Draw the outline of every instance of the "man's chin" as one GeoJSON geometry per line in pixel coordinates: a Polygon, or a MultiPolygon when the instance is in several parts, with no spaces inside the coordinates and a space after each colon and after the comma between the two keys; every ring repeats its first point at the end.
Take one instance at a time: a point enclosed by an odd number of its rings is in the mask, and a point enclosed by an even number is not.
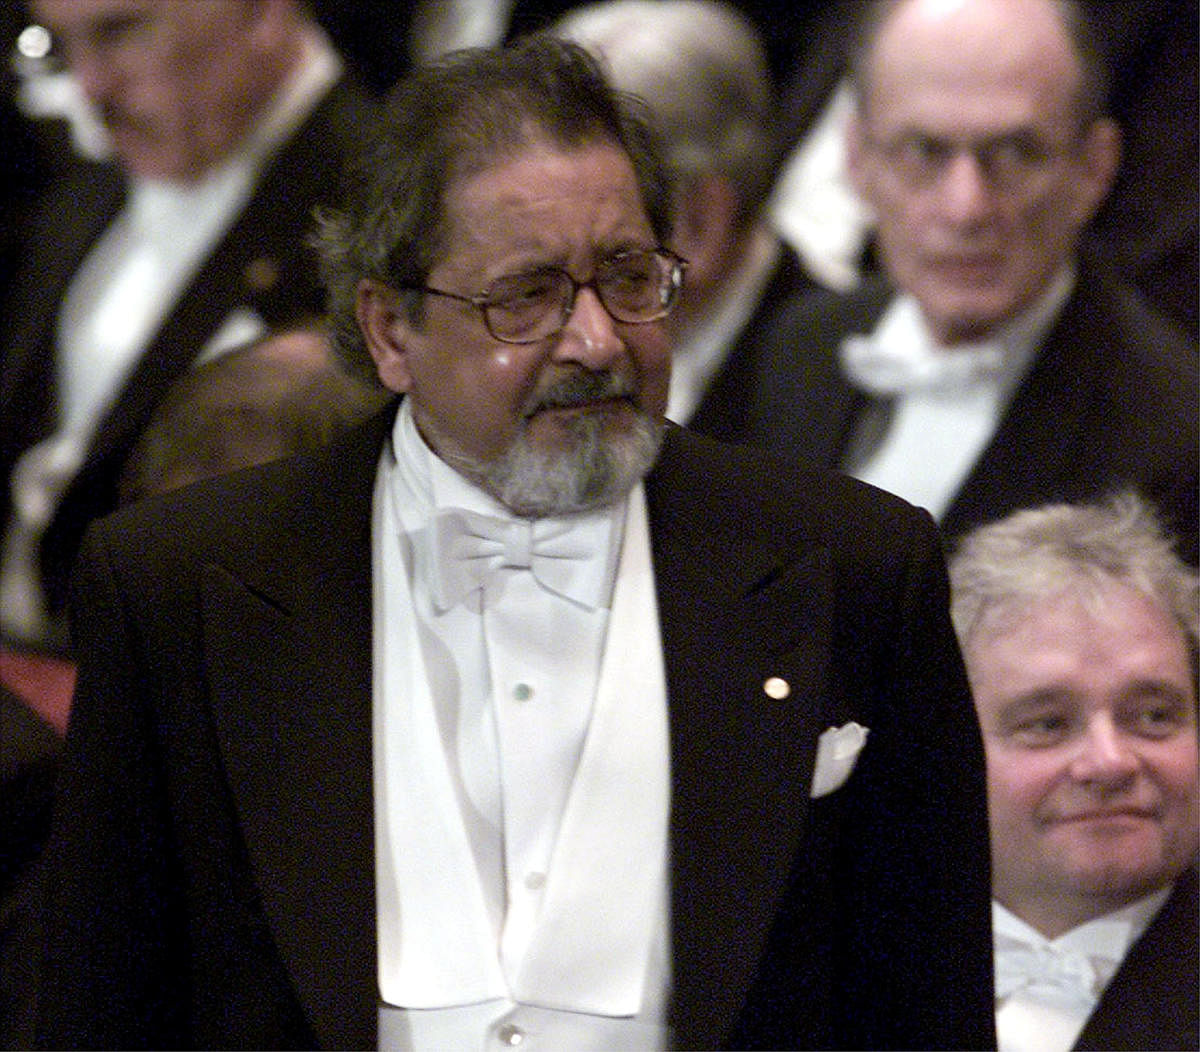
{"type": "Polygon", "coordinates": [[[1086,893],[1102,898],[1110,898],[1131,901],[1155,890],[1172,881],[1177,874],[1163,854],[1160,843],[1131,839],[1127,843],[1097,844],[1078,846],[1066,862],[1072,882],[1086,893]]]}
{"type": "Polygon", "coordinates": [[[917,297],[927,325],[938,340],[945,344],[972,342],[986,339],[1018,311],[1009,293],[995,290],[971,289],[949,290],[942,288],[929,295],[917,297]]]}
{"type": "Polygon", "coordinates": [[[653,466],[661,442],[662,424],[649,415],[636,410],[631,403],[615,404],[601,411],[549,411],[532,416],[522,436],[506,454],[488,466],[483,486],[517,514],[534,517],[575,513],[613,504],[622,499],[653,466]]]}

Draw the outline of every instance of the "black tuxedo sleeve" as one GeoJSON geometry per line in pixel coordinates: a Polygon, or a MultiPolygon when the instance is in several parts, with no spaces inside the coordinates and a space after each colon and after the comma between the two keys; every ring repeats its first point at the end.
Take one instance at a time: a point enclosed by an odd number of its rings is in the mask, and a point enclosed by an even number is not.
{"type": "Polygon", "coordinates": [[[48,876],[36,1013],[36,1043],[39,1048],[307,1048],[316,1044],[271,940],[228,800],[228,790],[202,693],[205,677],[197,649],[174,641],[203,635],[181,587],[161,565],[152,575],[130,555],[138,541],[127,542],[115,559],[103,524],[89,534],[80,559],[72,600],[75,643],[90,659],[80,665],[46,860],[48,876]],[[150,609],[174,622],[179,633],[145,634],[150,609]]]}
{"type": "Polygon", "coordinates": [[[172,963],[183,957],[172,950],[186,937],[170,894],[170,833],[164,806],[164,776],[144,692],[114,581],[103,553],[98,552],[83,565],[85,599],[77,628],[79,642],[90,652],[108,658],[84,667],[77,687],[65,747],[69,762],[60,774],[53,832],[47,850],[48,881],[38,1003],[38,1046],[44,1048],[117,1048],[182,1047],[186,978],[172,963]]]}

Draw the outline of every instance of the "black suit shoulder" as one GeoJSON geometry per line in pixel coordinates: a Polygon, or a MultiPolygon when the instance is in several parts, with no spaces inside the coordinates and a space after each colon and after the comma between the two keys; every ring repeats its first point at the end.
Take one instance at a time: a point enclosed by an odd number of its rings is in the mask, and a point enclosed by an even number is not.
{"type": "Polygon", "coordinates": [[[688,429],[726,441],[739,442],[751,437],[752,422],[763,392],[775,383],[775,360],[796,346],[793,317],[799,304],[818,287],[794,249],[784,244],[775,265],[753,311],[739,332],[733,335],[723,362],[687,423],[688,429]]]}
{"type": "MultiPolygon", "coordinates": [[[[915,528],[921,533],[930,519],[902,499],[832,470],[808,465],[749,446],[728,444],[669,424],[660,457],[647,482],[655,534],[709,532],[714,544],[736,544],[747,549],[805,543],[830,544],[861,555],[875,545],[882,551],[894,549],[897,536],[915,528]]],[[[102,529],[119,557],[139,565],[153,560],[165,566],[195,559],[260,563],[275,573],[280,538],[318,530],[333,512],[345,522],[347,506],[368,510],[377,457],[399,403],[394,403],[326,447],[207,480],[127,506],[104,518],[102,529]]]]}
{"type": "Polygon", "coordinates": [[[115,571],[129,573],[135,594],[164,596],[207,563],[232,567],[249,580],[290,580],[298,550],[312,557],[335,559],[356,540],[369,545],[371,499],[378,455],[395,411],[395,402],[323,447],[207,479],[122,507],[92,524],[84,547],[103,548],[115,571]]]}
{"type": "Polygon", "coordinates": [[[759,371],[763,379],[749,392],[744,426],[735,439],[806,464],[838,467],[857,418],[868,398],[841,375],[838,359],[840,342],[847,334],[871,332],[893,294],[887,283],[871,277],[849,292],[815,289],[794,298],[775,314],[772,339],[763,351],[759,371]]]}
{"type": "Polygon", "coordinates": [[[1200,931],[1197,924],[1200,917],[1197,871],[1192,867],[1179,878],[1169,898],[1140,939],[1131,948],[1084,1027],[1074,1048],[1080,1050],[1193,1050],[1200,1048],[1200,986],[1200,931]]]}
{"type": "MultiPolygon", "coordinates": [[[[876,643],[888,629],[874,620],[903,608],[904,590],[921,580],[923,615],[932,623],[944,618],[938,604],[949,605],[942,546],[937,527],[928,513],[891,494],[837,471],[803,463],[745,444],[725,444],[674,426],[668,433],[657,465],[646,481],[656,568],[682,566],[709,582],[686,592],[717,608],[736,588],[747,586],[756,574],[765,585],[793,561],[806,562],[815,551],[825,563],[835,618],[848,638],[876,643]]],[[[669,623],[663,627],[669,634],[679,627],[669,623]]]]}
{"type": "Polygon", "coordinates": [[[1007,408],[996,433],[942,521],[944,532],[955,538],[975,525],[1019,508],[1054,501],[1091,501],[1122,489],[1135,489],[1158,506],[1185,559],[1194,563],[1197,557],[1198,461],[1197,349],[1180,328],[1150,307],[1140,294],[1099,264],[1083,260],[1076,287],[1007,408]]]}
{"type": "Polygon", "coordinates": [[[669,427],[660,458],[649,480],[653,493],[662,490],[664,480],[693,479],[698,483],[670,496],[672,502],[661,507],[664,522],[673,522],[683,515],[703,516],[716,520],[731,519],[740,523],[737,529],[756,532],[761,528],[775,529],[770,517],[784,513],[811,539],[838,544],[850,524],[868,534],[875,530],[892,531],[900,522],[926,521],[929,517],[898,497],[825,466],[803,462],[790,455],[745,444],[728,443],[678,427],[669,427]]]}

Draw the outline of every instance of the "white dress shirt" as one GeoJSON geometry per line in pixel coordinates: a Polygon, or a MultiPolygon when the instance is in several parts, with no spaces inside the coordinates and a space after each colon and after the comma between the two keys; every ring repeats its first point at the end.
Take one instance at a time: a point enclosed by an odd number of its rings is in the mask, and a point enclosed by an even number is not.
{"type": "Polygon", "coordinates": [[[552,1049],[568,1035],[570,1048],[663,1048],[667,983],[666,820],[669,793],[665,693],[642,488],[617,507],[557,520],[520,520],[433,455],[420,437],[404,401],[381,465],[376,504],[376,676],[375,745],[377,878],[381,1048],[483,1048],[518,1036],[523,1048],[552,1049]],[[496,565],[473,591],[461,596],[441,582],[439,522],[447,514],[492,516],[507,531],[553,532],[565,524],[587,550],[602,583],[593,606],[542,587],[532,569],[496,565]]]}
{"type": "MultiPolygon", "coordinates": [[[[258,175],[276,150],[312,110],[340,74],[343,64],[324,34],[314,27],[306,31],[303,57],[241,145],[223,163],[192,184],[132,178],[125,205],[97,241],[68,285],[57,321],[58,426],[51,436],[27,450],[16,464],[11,481],[13,514],[0,558],[0,624],[9,635],[36,643],[48,629],[37,561],[40,538],[80,466],[93,434],[148,344],[187,285],[251,196],[258,175]]],[[[195,361],[203,361],[265,332],[263,319],[243,310],[227,317],[195,361]]]]}
{"type": "Polygon", "coordinates": [[[1068,1052],[1132,944],[1140,937],[1170,894],[1169,886],[1118,910],[1088,922],[1050,941],[1000,904],[992,902],[996,997],[996,1018],[999,1052],[1068,1052]]]}
{"type": "Polygon", "coordinates": [[[846,169],[846,128],[856,104],[849,83],[844,80],[835,88],[813,125],[781,165],[768,207],[773,225],[801,257],[808,272],[829,289],[848,293],[861,280],[860,264],[866,242],[875,223],[874,213],[853,187],[846,169]]]}
{"type": "Polygon", "coordinates": [[[899,495],[941,518],[991,439],[1011,399],[1074,285],[1074,271],[1066,268],[1053,280],[1039,300],[983,343],[951,346],[939,345],[933,338],[916,301],[905,293],[894,298],[870,336],[847,336],[841,346],[841,367],[848,380],[871,393],[895,398],[884,436],[873,444],[865,441],[865,426],[851,441],[852,453],[844,467],[852,475],[899,495]]]}

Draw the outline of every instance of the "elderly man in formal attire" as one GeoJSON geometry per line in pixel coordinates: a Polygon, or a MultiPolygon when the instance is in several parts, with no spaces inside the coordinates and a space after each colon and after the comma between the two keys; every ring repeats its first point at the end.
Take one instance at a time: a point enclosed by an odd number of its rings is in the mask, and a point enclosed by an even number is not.
{"type": "Polygon", "coordinates": [[[687,266],[668,244],[671,183],[639,111],[579,46],[539,36],[507,49],[462,51],[419,69],[400,86],[340,208],[326,216],[321,243],[339,339],[347,359],[399,397],[333,446],[134,505],[97,524],[85,544],[71,609],[81,667],[50,847],[39,1039],[45,1046],[480,1048],[981,1048],[993,1042],[983,750],[951,624],[939,538],[930,517],[862,483],[707,441],[665,422],[671,355],[664,321],[676,304],[687,266]]]}
{"type": "Polygon", "coordinates": [[[374,105],[346,75],[342,61],[303,4],[294,0],[32,0],[30,13],[51,32],[58,54],[93,110],[108,143],[108,161],[77,159],[45,192],[29,227],[0,321],[0,625],[5,642],[31,649],[65,651],[63,608],[71,564],[86,523],[117,506],[117,480],[130,449],[162,394],[191,364],[324,307],[311,246],[312,206],[330,194],[347,151],[368,128],[374,105]]]}
{"type": "Polygon", "coordinates": [[[1197,849],[1200,844],[1196,676],[1198,618],[1196,573],[1181,562],[1145,504],[1131,496],[1104,505],[1053,505],[1019,512],[969,533],[951,563],[954,620],[962,644],[986,745],[992,842],[997,1025],[1001,1052],[1064,1052],[1068,1049],[1197,1049],[1200,1039],[1197,849]]]}
{"type": "Polygon", "coordinates": [[[748,438],[773,449],[844,469],[930,510],[948,538],[1017,508],[1058,500],[1089,500],[1121,486],[1134,486],[1156,502],[1190,563],[1197,556],[1198,423],[1195,344],[1080,246],[1080,234],[1109,191],[1120,155],[1120,131],[1106,115],[1106,69],[1085,14],[1070,0],[893,0],[864,6],[861,39],[852,67],[856,103],[847,130],[848,174],[874,214],[882,276],[844,294],[815,293],[771,364],[775,382],[756,391],[748,438]]]}

